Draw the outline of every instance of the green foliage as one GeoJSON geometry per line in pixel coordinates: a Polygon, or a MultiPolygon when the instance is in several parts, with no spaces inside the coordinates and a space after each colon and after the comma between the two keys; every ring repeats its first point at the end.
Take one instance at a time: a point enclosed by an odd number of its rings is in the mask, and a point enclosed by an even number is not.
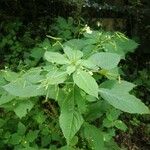
{"type": "Polygon", "coordinates": [[[66,99],[64,101],[62,106],[61,107],[61,114],[59,120],[60,126],[67,141],[68,146],[70,143],[70,142],[74,136],[78,131],[83,123],[83,118],[79,111],[77,109],[76,111],[75,105],[75,101],[77,101],[75,95],[74,91],[74,87],[73,86],[72,92],[70,92],[66,99]]]}
{"type": "Polygon", "coordinates": [[[118,109],[122,110],[122,111],[131,113],[148,114],[150,112],[148,108],[138,99],[134,96],[129,94],[130,93],[124,93],[123,90],[121,94],[120,92],[122,91],[115,91],[115,89],[110,90],[108,89],[103,89],[103,88],[99,90],[100,94],[104,100],[105,99],[107,101],[113,106],[118,109]]]}
{"type": "Polygon", "coordinates": [[[114,68],[117,67],[118,64],[120,60],[120,56],[116,54],[112,53],[102,52],[98,53],[97,53],[93,55],[89,58],[90,60],[91,61],[96,65],[102,68],[102,69],[106,69],[109,70],[114,68]]]}
{"type": "Polygon", "coordinates": [[[98,97],[98,86],[96,82],[92,76],[87,72],[85,71],[79,70],[79,71],[73,74],[73,79],[75,84],[82,89],[88,94],[95,97],[98,97]]]}
{"type": "Polygon", "coordinates": [[[0,44],[1,53],[0,53],[4,62],[5,62],[5,65],[10,66],[14,69],[19,68],[18,66],[22,64],[24,62],[22,62],[25,56],[25,52],[29,52],[32,47],[38,42],[38,37],[37,39],[33,39],[32,37],[32,33],[27,31],[22,31],[22,28],[24,28],[24,26],[22,22],[16,19],[17,20],[12,21],[2,22],[0,29],[2,30],[2,34],[1,32],[0,36],[2,42],[0,44]],[[5,53],[5,55],[2,54],[5,53]]]}
{"type": "Polygon", "coordinates": [[[89,124],[85,124],[84,127],[83,131],[84,133],[83,135],[84,137],[88,142],[91,148],[95,150],[104,149],[105,149],[104,146],[103,133],[98,129],[94,126],[89,124]]]}
{"type": "Polygon", "coordinates": [[[61,34],[57,36],[65,39],[61,39],[49,36],[53,41],[47,39],[38,45],[38,49],[32,49],[29,54],[35,59],[32,61],[27,57],[25,58],[26,62],[31,68],[27,70],[22,70],[16,73],[7,69],[0,72],[0,106],[3,111],[0,122],[0,126],[3,127],[0,131],[1,136],[0,149],[14,149],[18,150],[23,149],[48,149],[52,150],[61,149],[75,150],[93,149],[97,150],[102,149],[119,149],[113,139],[116,130],[121,130],[125,132],[127,128],[126,124],[119,118],[121,111],[129,113],[148,114],[150,113],[148,107],[130,92],[135,86],[135,85],[121,79],[120,74],[121,70],[119,66],[119,62],[124,59],[126,54],[136,48],[138,44],[126,37],[122,34],[117,32],[113,33],[102,31],[93,31],[87,26],[80,31],[80,38],[76,39],[70,33],[66,35],[67,31],[72,29],[72,22],[59,18],[59,25],[54,29],[61,34]],[[36,67],[30,63],[39,61],[41,58],[41,63],[36,67]],[[66,28],[64,33],[61,32],[62,28],[66,28]]]}
{"type": "Polygon", "coordinates": [[[52,24],[51,28],[52,32],[52,35],[56,36],[56,35],[60,38],[62,38],[62,40],[68,40],[72,38],[72,37],[76,37],[79,33],[80,27],[80,25],[74,25],[74,21],[73,18],[69,17],[68,19],[61,18],[63,17],[59,17],[55,20],[57,21],[53,24],[52,24]]]}

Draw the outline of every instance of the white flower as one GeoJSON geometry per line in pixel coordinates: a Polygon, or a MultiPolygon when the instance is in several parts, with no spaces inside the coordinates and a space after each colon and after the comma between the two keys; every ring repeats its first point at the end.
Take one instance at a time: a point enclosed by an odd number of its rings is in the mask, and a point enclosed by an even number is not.
{"type": "Polygon", "coordinates": [[[97,21],[97,25],[98,27],[102,26],[101,22],[99,21],[97,21]]]}
{"type": "Polygon", "coordinates": [[[86,33],[91,34],[92,34],[92,31],[89,26],[86,25],[85,28],[86,33]]]}
{"type": "Polygon", "coordinates": [[[89,71],[89,74],[92,75],[93,75],[93,72],[89,71]]]}

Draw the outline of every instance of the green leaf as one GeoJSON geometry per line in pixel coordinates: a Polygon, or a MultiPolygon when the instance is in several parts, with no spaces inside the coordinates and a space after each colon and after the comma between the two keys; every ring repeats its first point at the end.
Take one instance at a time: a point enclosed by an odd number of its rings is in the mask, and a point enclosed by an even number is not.
{"type": "Polygon", "coordinates": [[[80,50],[86,46],[88,44],[84,41],[86,40],[80,39],[74,39],[67,41],[62,45],[66,46],[71,47],[69,48],[80,50]]]}
{"type": "Polygon", "coordinates": [[[1,87],[7,84],[6,80],[4,79],[0,71],[0,95],[4,95],[2,94],[5,93],[5,90],[1,87]]]}
{"type": "Polygon", "coordinates": [[[53,85],[63,83],[67,78],[67,72],[66,71],[56,70],[52,70],[51,72],[50,70],[46,76],[48,81],[48,84],[53,85]]]}
{"type": "Polygon", "coordinates": [[[109,80],[114,80],[118,79],[118,78],[120,74],[119,73],[119,68],[117,67],[109,70],[103,69],[102,68],[99,72],[100,74],[107,77],[109,80]]]}
{"type": "Polygon", "coordinates": [[[74,136],[71,141],[70,144],[70,146],[75,146],[78,142],[78,136],[74,136]]]}
{"type": "Polygon", "coordinates": [[[22,101],[18,103],[16,104],[18,105],[15,105],[14,111],[19,118],[21,118],[25,116],[26,116],[26,115],[28,112],[29,111],[33,108],[34,105],[33,102],[32,102],[29,100],[25,100],[23,101],[22,101]]]}
{"type": "Polygon", "coordinates": [[[40,85],[36,84],[32,84],[23,79],[19,78],[21,79],[19,79],[4,86],[3,87],[6,91],[12,95],[22,97],[31,97],[43,95],[45,94],[45,92],[44,88],[40,87],[40,85]]]}
{"type": "Polygon", "coordinates": [[[107,102],[100,100],[98,101],[97,101],[93,103],[92,102],[89,106],[88,104],[88,110],[87,108],[88,111],[86,117],[87,120],[89,121],[93,121],[101,117],[102,115],[103,117],[103,115],[106,111],[107,110],[108,110],[110,105],[107,104],[107,102]]]}
{"type": "Polygon", "coordinates": [[[5,125],[5,119],[4,121],[5,117],[4,119],[0,118],[0,128],[4,127],[2,126],[5,125]]]}
{"type": "Polygon", "coordinates": [[[13,145],[19,145],[17,144],[21,143],[23,137],[17,133],[13,133],[15,134],[12,134],[10,139],[9,142],[13,145]]]}
{"type": "Polygon", "coordinates": [[[51,134],[47,135],[42,135],[41,140],[41,147],[47,147],[51,141],[51,134]]]}
{"type": "Polygon", "coordinates": [[[125,123],[120,120],[116,120],[114,123],[115,127],[123,131],[126,131],[127,129],[127,127],[125,123]]]}
{"type": "Polygon", "coordinates": [[[118,89],[118,92],[123,92],[121,91],[125,92],[128,92],[132,90],[136,85],[132,83],[125,81],[121,80],[120,82],[115,80],[108,80],[100,84],[100,88],[107,88],[113,90],[113,88],[116,92],[118,89]]]}
{"type": "Polygon", "coordinates": [[[122,59],[123,57],[124,59],[125,54],[124,50],[117,44],[115,43],[117,42],[112,42],[114,43],[110,42],[108,43],[104,43],[102,44],[104,49],[104,51],[112,53],[116,53],[120,55],[122,59]]]}
{"type": "MultiPolygon", "coordinates": [[[[47,46],[44,47],[43,45],[43,48],[36,47],[32,49],[30,56],[36,59],[39,59],[43,57],[45,50],[46,49],[47,51],[47,46]]],[[[49,43],[49,45],[50,45],[50,44],[49,43]]]]}
{"type": "Polygon", "coordinates": [[[0,98],[0,105],[2,105],[7,103],[11,101],[16,97],[9,94],[6,92],[4,92],[0,98]]]}
{"type": "Polygon", "coordinates": [[[95,80],[88,72],[81,70],[78,71],[73,74],[73,79],[75,83],[78,87],[82,89],[87,93],[92,96],[97,97],[98,97],[98,86],[95,80]]]}
{"type": "Polygon", "coordinates": [[[3,73],[3,77],[4,77],[6,81],[11,81],[9,82],[16,80],[18,77],[20,75],[16,73],[8,70],[5,70],[1,73],[3,73]]]}
{"type": "Polygon", "coordinates": [[[57,52],[52,52],[46,51],[44,55],[45,59],[48,61],[52,63],[63,64],[68,64],[69,62],[67,58],[66,58],[61,54],[57,52]]]}
{"type": "Polygon", "coordinates": [[[27,133],[26,138],[26,140],[29,142],[33,142],[38,136],[39,131],[38,130],[32,131],[31,130],[27,133]]]}
{"type": "Polygon", "coordinates": [[[61,108],[61,114],[59,118],[60,127],[61,127],[63,133],[65,138],[66,138],[66,139],[68,146],[74,136],[78,131],[83,123],[83,119],[81,114],[75,109],[74,102],[75,101],[74,98],[75,98],[74,95],[74,90],[71,92],[70,92],[66,99],[65,99],[62,107],[61,108]]]}
{"type": "Polygon", "coordinates": [[[148,114],[150,113],[150,112],[147,106],[144,106],[146,105],[139,100],[139,99],[134,96],[129,94],[130,93],[124,93],[122,90],[122,93],[114,90],[104,89],[105,88],[100,88],[99,92],[100,92],[101,97],[107,101],[109,103],[116,108],[121,110],[125,112],[131,113],[148,114]]]}
{"type": "Polygon", "coordinates": [[[120,75],[119,72],[119,68],[117,67],[109,70],[108,71],[105,75],[109,80],[114,80],[118,79],[119,75],[120,75]]]}
{"type": "Polygon", "coordinates": [[[4,77],[2,76],[4,76],[3,71],[0,71],[0,88],[3,84],[4,85],[7,83],[4,77]]]}
{"type": "Polygon", "coordinates": [[[113,127],[113,122],[109,120],[106,118],[103,120],[103,126],[108,128],[113,127]]]}
{"type": "Polygon", "coordinates": [[[66,112],[62,111],[60,117],[60,125],[64,135],[66,139],[68,144],[70,143],[70,141],[74,136],[80,128],[83,122],[83,119],[81,115],[78,111],[68,111],[66,112]]]}
{"type": "Polygon", "coordinates": [[[112,121],[113,122],[118,119],[119,116],[122,112],[121,111],[114,108],[111,108],[109,111],[107,110],[106,116],[108,120],[112,121]]]}
{"type": "Polygon", "coordinates": [[[23,74],[21,78],[27,81],[27,82],[34,83],[39,83],[44,77],[45,76],[41,75],[42,69],[39,67],[35,68],[29,70],[25,73],[23,74]]]}
{"type": "Polygon", "coordinates": [[[59,150],[76,150],[74,148],[66,146],[64,146],[58,149],[59,150]]]}
{"type": "MultiPolygon", "coordinates": [[[[30,147],[28,142],[27,144],[25,140],[24,142],[26,143],[21,144],[25,147],[21,149],[19,147],[19,150],[37,150],[37,147],[30,147]]],[[[46,149],[42,149],[40,150],[44,150],[46,149]]]]}
{"type": "Polygon", "coordinates": [[[34,114],[36,115],[32,117],[38,122],[36,123],[41,124],[46,120],[46,116],[45,116],[43,111],[37,110],[38,113],[34,114]]]}
{"type": "Polygon", "coordinates": [[[77,50],[75,50],[67,46],[66,46],[64,47],[63,48],[64,52],[71,61],[76,61],[83,57],[83,53],[81,51],[77,50]]]}
{"type": "Polygon", "coordinates": [[[115,121],[119,118],[119,116],[121,113],[121,111],[117,109],[111,107],[110,111],[109,109],[108,111],[107,109],[106,116],[103,121],[103,126],[107,127],[108,128],[116,126],[114,125],[115,121]]]}
{"type": "Polygon", "coordinates": [[[85,124],[84,127],[84,136],[89,143],[92,149],[97,150],[102,150],[104,149],[104,145],[103,134],[99,129],[94,126],[89,124],[85,124]]]}
{"type": "Polygon", "coordinates": [[[18,130],[17,131],[19,135],[24,135],[26,131],[26,127],[23,123],[19,122],[18,125],[18,130]]]}
{"type": "Polygon", "coordinates": [[[94,97],[90,95],[87,95],[86,98],[87,101],[92,102],[96,101],[98,100],[94,97]]]}
{"type": "Polygon", "coordinates": [[[138,46],[138,44],[134,41],[132,39],[118,38],[115,40],[117,46],[121,47],[125,53],[130,52],[134,52],[134,51],[138,46]]]}
{"type": "MultiPolygon", "coordinates": [[[[74,95],[75,105],[77,106],[80,113],[83,114],[87,111],[86,96],[85,98],[86,95],[83,96],[83,95],[80,93],[84,91],[80,91],[82,90],[76,86],[74,88],[74,95]]],[[[94,98],[96,99],[95,96],[94,98]]],[[[83,93],[85,94],[85,92],[83,93]]]]}
{"type": "Polygon", "coordinates": [[[57,103],[62,103],[65,97],[65,93],[64,89],[59,88],[59,85],[49,85],[47,89],[47,95],[50,99],[54,99],[55,100],[59,102],[57,103]]]}
{"type": "Polygon", "coordinates": [[[125,37],[124,35],[119,33],[119,37],[117,36],[114,38],[108,41],[106,40],[107,42],[102,43],[102,45],[104,49],[104,51],[108,52],[115,53],[119,54],[122,58],[124,58],[126,53],[129,52],[133,52],[138,46],[138,44],[134,41],[125,37]]]}
{"type": "Polygon", "coordinates": [[[73,65],[71,65],[67,67],[67,72],[70,76],[76,69],[77,68],[73,65]]]}
{"type": "Polygon", "coordinates": [[[98,67],[93,63],[91,62],[93,61],[87,60],[82,60],[81,63],[81,65],[89,69],[98,70],[98,67]]]}
{"type": "Polygon", "coordinates": [[[118,64],[121,58],[120,59],[120,55],[113,53],[103,52],[99,52],[101,53],[96,53],[92,55],[89,59],[89,60],[98,66],[104,69],[105,69],[109,70],[114,68],[117,67],[118,64]]]}

